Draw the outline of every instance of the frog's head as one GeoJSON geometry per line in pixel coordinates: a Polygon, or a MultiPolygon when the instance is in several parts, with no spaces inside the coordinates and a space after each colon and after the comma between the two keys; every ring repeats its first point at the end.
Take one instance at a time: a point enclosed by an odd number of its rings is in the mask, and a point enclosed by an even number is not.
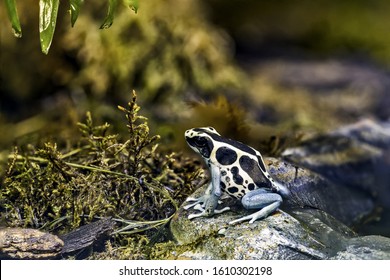
{"type": "Polygon", "coordinates": [[[200,154],[203,158],[208,159],[209,159],[214,147],[214,140],[215,136],[220,136],[220,135],[214,128],[210,127],[204,127],[200,128],[196,128],[190,129],[185,132],[185,138],[189,146],[196,152],[200,154]]]}

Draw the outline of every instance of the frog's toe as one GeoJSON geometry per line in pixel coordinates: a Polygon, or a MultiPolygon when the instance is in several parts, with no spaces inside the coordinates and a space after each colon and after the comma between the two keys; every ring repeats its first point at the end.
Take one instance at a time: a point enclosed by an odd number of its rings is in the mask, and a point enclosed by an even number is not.
{"type": "Polygon", "coordinates": [[[245,216],[238,219],[234,220],[228,223],[231,225],[238,224],[236,223],[241,223],[241,222],[249,220],[249,224],[251,224],[258,220],[262,218],[264,218],[264,216],[260,216],[256,213],[259,213],[257,212],[250,215],[245,216]]]}
{"type": "Polygon", "coordinates": [[[193,203],[183,206],[183,209],[187,210],[193,207],[195,207],[195,206],[200,204],[200,202],[197,202],[193,203]]]}
{"type": "Polygon", "coordinates": [[[204,210],[202,211],[201,212],[188,215],[187,219],[188,218],[190,220],[198,217],[209,216],[207,212],[204,210]]]}
{"type": "Polygon", "coordinates": [[[248,216],[246,216],[232,221],[228,223],[230,224],[228,225],[233,225],[247,220],[252,218],[250,217],[248,217],[252,215],[250,215],[248,216]]]}
{"type": "Polygon", "coordinates": [[[262,219],[266,217],[275,211],[276,211],[280,204],[280,201],[274,201],[276,202],[272,203],[269,205],[256,212],[251,214],[235,220],[230,222],[231,225],[244,221],[249,220],[250,225],[251,224],[258,220],[262,219]]]}
{"type": "Polygon", "coordinates": [[[189,197],[184,201],[188,202],[192,202],[199,201],[199,198],[191,197],[189,197]]]}
{"type": "Polygon", "coordinates": [[[193,209],[196,210],[201,211],[201,212],[205,211],[205,208],[200,204],[198,204],[194,206],[193,209]]]}
{"type": "Polygon", "coordinates": [[[199,217],[205,216],[209,216],[209,214],[207,210],[200,204],[198,202],[190,205],[187,205],[187,206],[183,208],[186,209],[193,207],[193,210],[201,211],[198,213],[194,213],[187,216],[189,217],[186,217],[190,220],[199,217]]]}
{"type": "Polygon", "coordinates": [[[187,210],[193,207],[194,207],[195,210],[195,206],[202,204],[204,204],[205,200],[204,197],[196,198],[194,198],[190,197],[186,199],[186,202],[193,202],[191,203],[182,207],[186,210],[187,210]]]}
{"type": "Polygon", "coordinates": [[[230,210],[230,207],[225,207],[222,209],[215,209],[214,212],[215,214],[219,214],[230,210]]]}

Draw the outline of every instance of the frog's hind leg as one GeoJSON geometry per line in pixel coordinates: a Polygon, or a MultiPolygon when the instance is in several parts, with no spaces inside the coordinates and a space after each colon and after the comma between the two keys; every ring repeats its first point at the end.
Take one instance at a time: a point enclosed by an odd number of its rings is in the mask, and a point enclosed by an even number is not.
{"type": "Polygon", "coordinates": [[[243,205],[246,209],[260,209],[260,210],[249,215],[232,221],[228,224],[235,224],[244,221],[249,220],[249,223],[253,223],[255,221],[266,217],[273,212],[278,209],[282,202],[282,198],[279,194],[271,192],[265,189],[257,189],[248,193],[243,197],[241,201],[243,205]]]}

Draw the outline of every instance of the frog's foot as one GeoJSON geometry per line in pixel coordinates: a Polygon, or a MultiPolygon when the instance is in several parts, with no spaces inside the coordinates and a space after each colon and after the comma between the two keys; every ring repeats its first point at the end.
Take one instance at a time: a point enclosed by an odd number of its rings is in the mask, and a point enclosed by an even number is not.
{"type": "MultiPolygon", "coordinates": [[[[198,198],[190,197],[189,196],[186,200],[186,202],[194,202],[184,206],[182,207],[186,210],[187,210],[191,208],[198,210],[200,209],[196,209],[195,206],[199,205],[203,205],[207,204],[208,200],[209,202],[211,198],[211,195],[204,195],[198,198]]],[[[221,204],[224,202],[221,200],[217,200],[218,205],[219,204],[221,204]]]]}
{"type": "Polygon", "coordinates": [[[255,212],[250,215],[231,221],[229,224],[235,224],[244,221],[249,220],[249,223],[253,223],[257,220],[267,217],[270,214],[278,209],[282,202],[282,198],[279,194],[271,192],[267,190],[263,189],[257,189],[248,193],[242,198],[241,202],[246,209],[260,209],[259,211],[255,212]]]}
{"type": "Polygon", "coordinates": [[[207,217],[224,212],[230,210],[230,208],[226,207],[222,209],[216,209],[216,208],[220,201],[218,196],[211,194],[205,194],[205,195],[197,199],[190,198],[186,200],[189,201],[194,202],[194,203],[184,206],[184,209],[188,209],[193,207],[194,210],[197,210],[201,213],[191,214],[187,218],[192,219],[198,217],[207,216],[207,217]]]}
{"type": "Polygon", "coordinates": [[[188,197],[186,200],[186,202],[194,202],[184,206],[182,207],[186,210],[187,210],[191,208],[197,209],[195,208],[198,204],[200,206],[204,204],[207,200],[207,199],[206,195],[205,195],[198,198],[188,197]]]}
{"type": "MultiPolygon", "coordinates": [[[[199,217],[208,217],[210,216],[210,212],[205,209],[200,205],[199,204],[195,206],[194,209],[197,210],[201,211],[201,212],[193,214],[188,215],[188,219],[191,219],[189,220],[199,217]]],[[[219,214],[230,210],[230,208],[228,207],[226,207],[222,209],[214,209],[213,214],[219,214]]]]}
{"type": "Polygon", "coordinates": [[[270,214],[274,212],[280,205],[281,203],[278,201],[277,201],[263,208],[259,211],[254,213],[235,220],[234,220],[228,223],[231,225],[235,225],[233,224],[239,223],[243,221],[249,220],[250,225],[251,224],[255,222],[257,220],[262,219],[266,217],[270,214]]]}

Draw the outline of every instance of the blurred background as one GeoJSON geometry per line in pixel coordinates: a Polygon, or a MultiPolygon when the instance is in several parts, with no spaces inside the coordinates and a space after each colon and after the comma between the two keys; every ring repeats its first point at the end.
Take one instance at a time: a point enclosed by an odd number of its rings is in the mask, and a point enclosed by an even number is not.
{"type": "Polygon", "coordinates": [[[214,0],[205,1],[189,0],[141,0],[138,14],[119,4],[113,26],[105,31],[99,29],[106,13],[106,3],[85,2],[75,27],[71,29],[67,3],[61,2],[55,35],[49,54],[45,55],[40,52],[38,26],[38,3],[30,0],[17,3],[24,36],[20,40],[14,37],[3,6],[0,10],[0,132],[0,151],[9,151],[14,144],[39,142],[43,139],[71,139],[77,131],[74,124],[84,118],[86,111],[90,111],[98,122],[106,121],[114,125],[116,131],[126,130],[121,113],[115,107],[128,103],[133,89],[137,91],[143,115],[147,115],[153,133],[160,134],[167,145],[175,144],[179,151],[184,145],[182,132],[192,126],[214,126],[223,134],[246,142],[256,147],[264,146],[265,152],[273,153],[268,144],[278,138],[293,142],[310,134],[328,130],[367,117],[382,120],[388,119],[390,114],[389,75],[390,53],[389,18],[390,2],[383,0],[350,0],[340,1],[330,0],[231,1],[214,0]]]}

